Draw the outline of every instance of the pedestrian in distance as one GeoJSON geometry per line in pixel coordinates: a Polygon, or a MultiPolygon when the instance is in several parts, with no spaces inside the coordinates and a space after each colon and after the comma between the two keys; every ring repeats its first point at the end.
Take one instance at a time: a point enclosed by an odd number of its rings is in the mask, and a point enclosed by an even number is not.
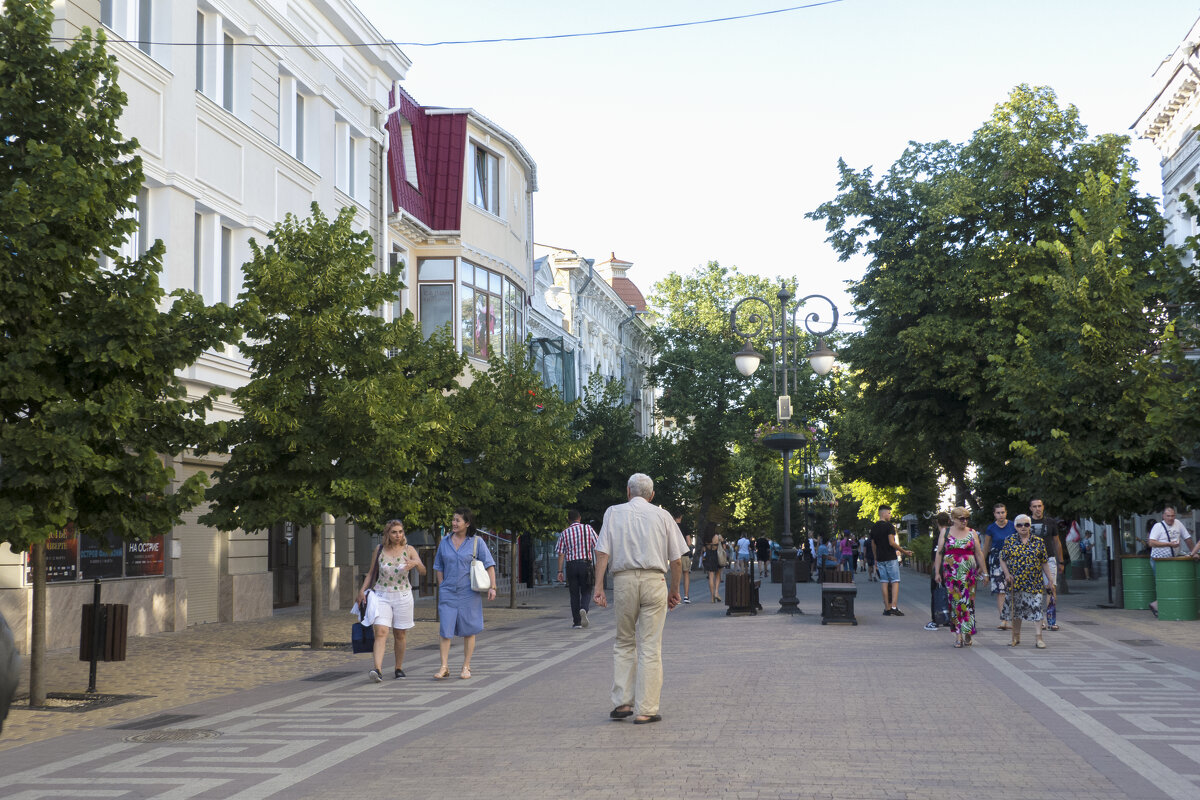
{"type": "Polygon", "coordinates": [[[1094,546],[1093,538],[1093,534],[1091,530],[1084,530],[1081,534],[1079,545],[1080,553],[1080,557],[1083,567],[1085,579],[1090,581],[1092,578],[1091,572],[1094,546]]]}
{"type": "Polygon", "coordinates": [[[1010,626],[1003,617],[1007,599],[1007,589],[999,559],[1000,552],[1006,540],[1015,533],[1015,528],[1007,516],[1006,506],[1002,503],[996,503],[993,509],[994,522],[990,523],[985,530],[982,543],[982,547],[991,584],[991,593],[996,596],[997,611],[1001,618],[998,630],[1009,630],[1010,626]]]}
{"type": "MultiPolygon", "coordinates": [[[[931,569],[930,582],[931,604],[931,621],[923,627],[928,631],[935,631],[940,627],[950,627],[950,619],[949,598],[946,588],[938,579],[938,569],[931,569]]],[[[942,510],[936,515],[936,531],[934,539],[934,561],[936,562],[942,543],[942,537],[951,524],[950,514],[942,510]]]]}
{"type": "Polygon", "coordinates": [[[955,507],[951,513],[952,526],[942,533],[937,544],[934,565],[935,580],[947,587],[952,629],[955,634],[955,647],[971,646],[976,632],[975,612],[973,594],[976,583],[980,577],[987,578],[984,555],[977,533],[969,527],[969,513],[965,507],[955,507]]]}
{"type": "Polygon", "coordinates": [[[661,721],[660,702],[663,670],[661,656],[662,633],[667,612],[680,604],[681,557],[685,547],[682,534],[669,513],[651,504],[654,494],[652,478],[636,472],[627,481],[628,502],[606,509],[596,549],[597,586],[593,600],[601,607],[608,606],[602,579],[607,568],[612,568],[616,627],[611,719],[618,720],[633,716],[635,725],[661,721]]]}
{"type": "Polygon", "coordinates": [[[1013,522],[1017,533],[1006,540],[999,557],[1004,578],[1008,587],[1008,601],[1005,606],[1003,619],[1012,620],[1012,638],[1009,646],[1019,646],[1022,622],[1032,622],[1037,638],[1036,647],[1043,650],[1046,646],[1042,634],[1044,584],[1049,581],[1048,556],[1044,540],[1031,534],[1031,517],[1020,513],[1013,522]]]}
{"type": "Polygon", "coordinates": [[[891,522],[891,507],[885,504],[879,507],[879,518],[871,530],[871,545],[875,562],[875,573],[881,584],[881,590],[885,607],[883,616],[904,616],[903,612],[898,609],[899,577],[898,553],[913,555],[912,551],[904,548],[899,545],[895,527],[891,522]]]}
{"type": "Polygon", "coordinates": [[[860,571],[861,559],[861,540],[850,533],[846,532],[845,536],[850,540],[852,553],[852,557],[851,570],[856,573],[860,571]]]}
{"type": "MultiPolygon", "coordinates": [[[[1030,501],[1030,511],[1032,532],[1034,536],[1043,539],[1048,557],[1047,566],[1048,582],[1046,588],[1047,599],[1043,623],[1045,628],[1052,631],[1059,630],[1056,614],[1056,599],[1061,572],[1064,565],[1063,554],[1063,545],[1060,535],[1057,520],[1044,516],[1044,504],[1041,499],[1035,498],[1030,501]]],[[[1061,581],[1065,587],[1065,575],[1061,575],[1061,581]]]]}
{"type": "Polygon", "coordinates": [[[751,540],[743,533],[737,541],[736,550],[737,548],[737,566],[743,570],[748,571],[751,558],[751,540]]]}
{"type": "Polygon", "coordinates": [[[682,525],[683,514],[675,514],[674,519],[683,534],[686,547],[685,552],[681,558],[683,593],[682,602],[690,605],[690,573],[692,569],[692,563],[695,552],[694,538],[690,531],[684,529],[682,525]]]}
{"type": "Polygon", "coordinates": [[[864,564],[864,568],[868,575],[869,582],[873,582],[877,581],[875,566],[874,552],[871,545],[869,536],[863,536],[860,543],[864,564]]]}
{"type": "Polygon", "coordinates": [[[715,523],[708,522],[704,536],[703,566],[707,576],[712,604],[722,602],[719,594],[722,568],[720,557],[724,547],[724,541],[716,529],[715,523]]]}
{"type": "MultiPolygon", "coordinates": [[[[1191,537],[1185,525],[1177,519],[1177,509],[1173,506],[1169,505],[1164,507],[1161,515],[1162,519],[1151,527],[1147,537],[1150,550],[1150,566],[1156,575],[1156,563],[1157,559],[1173,558],[1179,555],[1190,555],[1195,557],[1200,550],[1200,543],[1193,543],[1189,553],[1186,543],[1191,541],[1191,537]]],[[[1149,604],[1153,615],[1158,616],[1158,604],[1156,600],[1149,604]]]]}
{"type": "Polygon", "coordinates": [[[558,559],[558,580],[567,582],[573,629],[587,628],[589,624],[587,613],[594,586],[594,550],[597,534],[591,526],[581,522],[581,513],[571,508],[568,512],[568,527],[560,533],[555,548],[558,559]]]}
{"type": "Polygon", "coordinates": [[[375,594],[376,615],[372,623],[374,634],[373,668],[369,673],[370,680],[382,682],[382,664],[387,645],[388,631],[392,631],[394,642],[394,679],[404,678],[403,663],[406,647],[406,632],[414,626],[414,604],[410,574],[415,568],[422,577],[426,574],[426,569],[417,552],[407,541],[403,521],[394,518],[385,524],[382,541],[376,551],[372,566],[357,595],[358,606],[363,609],[366,604],[366,593],[370,588],[375,594]]]}
{"type": "Polygon", "coordinates": [[[843,536],[839,538],[840,564],[842,570],[853,572],[854,568],[854,562],[853,549],[849,536],[843,536]]]}
{"type": "Polygon", "coordinates": [[[460,507],[455,510],[451,525],[451,534],[444,537],[439,544],[433,564],[438,583],[439,645],[441,664],[433,678],[441,680],[449,676],[448,661],[452,638],[462,636],[464,657],[460,678],[468,680],[471,676],[470,664],[476,645],[476,635],[484,630],[482,594],[471,589],[470,562],[476,558],[483,563],[490,579],[490,587],[485,595],[489,601],[496,597],[496,577],[495,562],[486,544],[478,534],[473,513],[469,508],[460,507]]]}
{"type": "MultiPolygon", "coordinates": [[[[755,541],[756,559],[760,570],[759,574],[763,576],[767,575],[772,555],[771,541],[766,536],[758,536],[755,541]]],[[[686,601],[686,589],[685,591],[685,603],[686,601]]]]}

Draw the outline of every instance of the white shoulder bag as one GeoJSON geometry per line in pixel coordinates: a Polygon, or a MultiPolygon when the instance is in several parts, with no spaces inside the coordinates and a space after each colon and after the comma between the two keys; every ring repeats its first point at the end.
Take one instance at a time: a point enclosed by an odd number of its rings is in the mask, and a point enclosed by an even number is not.
{"type": "Polygon", "coordinates": [[[470,564],[471,587],[473,591],[484,593],[488,592],[492,587],[490,576],[483,564],[477,557],[478,535],[476,535],[473,542],[472,557],[470,564]]]}

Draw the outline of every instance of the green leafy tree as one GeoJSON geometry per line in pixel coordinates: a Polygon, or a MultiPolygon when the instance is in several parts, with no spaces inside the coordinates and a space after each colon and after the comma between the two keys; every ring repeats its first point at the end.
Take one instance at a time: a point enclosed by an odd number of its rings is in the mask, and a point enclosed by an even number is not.
{"type": "Polygon", "coordinates": [[[1024,500],[1037,493],[1056,514],[1112,520],[1167,500],[1188,499],[1188,487],[1179,466],[1200,436],[1200,394],[1196,364],[1184,358],[1184,347],[1197,345],[1190,328],[1178,326],[1173,310],[1197,300],[1197,278],[1183,265],[1174,249],[1161,246],[1164,226],[1150,199],[1136,196],[1128,168],[1118,177],[1089,173],[1081,183],[1071,211],[1074,225],[1069,237],[1041,244],[1057,261],[1057,271],[1031,276],[1011,294],[1008,304],[1027,303],[1025,310],[1006,309],[1008,315],[1021,319],[1013,351],[993,355],[1000,386],[1008,402],[1007,421],[1017,434],[1010,445],[1015,480],[1008,493],[1024,500]]]}
{"type": "Polygon", "coordinates": [[[374,258],[370,235],[354,231],[352,209],[345,209],[331,222],[314,202],[311,217],[302,221],[291,215],[272,229],[267,246],[251,241],[253,259],[245,265],[244,289],[237,306],[247,334],[240,347],[250,363],[251,381],[232,393],[244,416],[231,424],[222,442],[230,456],[207,495],[213,505],[200,521],[223,530],[261,530],[283,520],[312,528],[312,648],[323,648],[321,529],[328,518],[347,517],[367,523],[402,512],[419,521],[430,504],[430,467],[448,440],[452,414],[446,398],[464,364],[444,334],[425,340],[410,314],[389,323],[371,312],[392,300],[401,287],[398,277],[373,272],[374,258]]]}
{"type": "MultiPolygon", "coordinates": [[[[520,349],[506,355],[492,354],[486,373],[472,369],[472,382],[450,398],[456,427],[453,446],[441,461],[441,474],[456,503],[472,508],[480,525],[498,532],[509,531],[514,535],[541,536],[566,525],[566,507],[575,503],[586,482],[583,469],[588,462],[594,435],[577,436],[572,429],[577,404],[566,402],[556,390],[544,387],[525,349],[520,349]]],[[[515,575],[509,603],[515,607],[515,575]]],[[[443,520],[453,506],[447,504],[443,520]]]]}
{"type": "MultiPolygon", "coordinates": [[[[763,279],[711,262],[688,276],[673,273],[656,285],[651,304],[661,312],[661,320],[652,333],[658,358],[649,375],[650,383],[663,389],[658,412],[675,421],[679,435],[676,447],[681,462],[691,467],[692,505],[699,534],[709,521],[722,525],[754,513],[760,522],[763,512],[751,510],[750,505],[761,500],[739,493],[738,486],[746,486],[734,457],[736,445],[754,446],[753,432],[758,424],[775,419],[775,394],[772,388],[770,363],[751,379],[737,373],[732,357],[744,344],[731,329],[730,316],[736,303],[743,297],[760,296],[774,302],[778,287],[763,279]],[[734,508],[741,504],[743,510],[734,518],[734,508]]],[[[820,418],[822,405],[817,381],[802,380],[799,387],[792,390],[794,413],[797,421],[820,418]]],[[[770,326],[766,326],[755,343],[764,353],[770,326]]]]}
{"type": "Polygon", "coordinates": [[[635,428],[630,408],[623,400],[623,384],[618,380],[605,381],[599,374],[593,374],[589,380],[572,426],[577,438],[591,439],[590,458],[581,474],[582,486],[576,502],[584,518],[599,520],[610,505],[626,502],[626,486],[629,475],[649,470],[649,454],[635,428]]]}
{"type": "Polygon", "coordinates": [[[127,99],[118,86],[116,61],[105,50],[103,37],[84,29],[77,40],[63,50],[51,44],[52,4],[46,0],[8,3],[0,19],[0,118],[5,122],[0,147],[0,366],[0,539],[16,550],[30,549],[33,578],[30,704],[44,703],[45,601],[45,540],[72,522],[81,535],[114,534],[123,539],[140,539],[166,533],[203,495],[203,478],[190,478],[172,490],[173,473],[162,458],[205,443],[210,434],[203,420],[212,396],[189,400],[176,374],[209,348],[236,337],[229,311],[223,307],[207,309],[194,293],[175,292],[169,308],[158,280],[163,249],[160,241],[138,258],[121,258],[120,248],[137,227],[130,216],[143,178],[136,142],[121,136],[117,125],[127,99]]]}
{"type": "MultiPolygon", "coordinates": [[[[1074,106],[1061,107],[1051,89],[1017,86],[966,143],[913,143],[880,180],[868,169],[856,172],[841,161],[839,195],[808,216],[825,221],[830,242],[843,260],[860,253],[869,259],[863,278],[849,288],[865,331],[848,340],[841,353],[851,370],[843,412],[854,418],[844,430],[839,453],[853,476],[853,462],[872,469],[858,473],[879,485],[927,483],[902,476],[907,469],[935,469],[949,479],[960,499],[977,509],[994,498],[980,499],[972,477],[973,467],[999,486],[1018,484],[1008,444],[1023,437],[1012,425],[1010,403],[993,356],[1013,353],[1021,326],[1039,333],[1038,283],[1061,268],[1055,253],[1042,245],[1070,235],[1073,225],[1071,213],[1080,182],[1089,174],[1119,175],[1130,163],[1124,137],[1108,135],[1089,138],[1074,106]],[[896,473],[892,481],[880,481],[878,469],[896,473]]],[[[1146,229],[1141,202],[1127,207],[1129,230],[1146,229]]]]}

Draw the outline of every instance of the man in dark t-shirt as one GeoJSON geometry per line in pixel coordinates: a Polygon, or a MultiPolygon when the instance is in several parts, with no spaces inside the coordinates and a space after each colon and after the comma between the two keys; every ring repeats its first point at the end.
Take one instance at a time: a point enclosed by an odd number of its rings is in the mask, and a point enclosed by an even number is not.
{"type": "Polygon", "coordinates": [[[875,560],[875,571],[880,583],[884,604],[884,616],[905,616],[898,608],[899,572],[897,553],[912,555],[912,551],[900,547],[895,528],[891,521],[891,506],[881,505],[879,509],[879,519],[872,528],[870,534],[870,544],[875,560]]]}

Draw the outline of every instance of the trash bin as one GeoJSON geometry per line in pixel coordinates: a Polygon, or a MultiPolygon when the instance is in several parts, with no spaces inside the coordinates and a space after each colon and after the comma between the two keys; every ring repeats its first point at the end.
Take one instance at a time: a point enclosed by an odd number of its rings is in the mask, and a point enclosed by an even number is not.
{"type": "Polygon", "coordinates": [[[777,584],[782,582],[782,564],[781,560],[771,560],[770,575],[770,582],[777,584]]]}
{"type": "MultiPolygon", "coordinates": [[[[126,657],[128,611],[127,604],[99,604],[99,646],[96,657],[96,661],[124,661],[126,657]]],[[[96,634],[93,628],[93,618],[97,606],[93,604],[82,605],[79,661],[92,661],[93,638],[96,634]]]]}
{"type": "Polygon", "coordinates": [[[1158,601],[1158,620],[1197,620],[1196,575],[1196,565],[1190,557],[1155,559],[1155,583],[1158,601]]]}
{"type": "Polygon", "coordinates": [[[1197,618],[1200,618],[1200,560],[1195,560],[1195,574],[1197,590],[1197,618]]]}
{"type": "Polygon", "coordinates": [[[1144,610],[1149,609],[1149,605],[1155,598],[1155,578],[1150,566],[1150,559],[1145,556],[1122,555],[1122,576],[1124,603],[1124,608],[1132,610],[1144,610]]]}

